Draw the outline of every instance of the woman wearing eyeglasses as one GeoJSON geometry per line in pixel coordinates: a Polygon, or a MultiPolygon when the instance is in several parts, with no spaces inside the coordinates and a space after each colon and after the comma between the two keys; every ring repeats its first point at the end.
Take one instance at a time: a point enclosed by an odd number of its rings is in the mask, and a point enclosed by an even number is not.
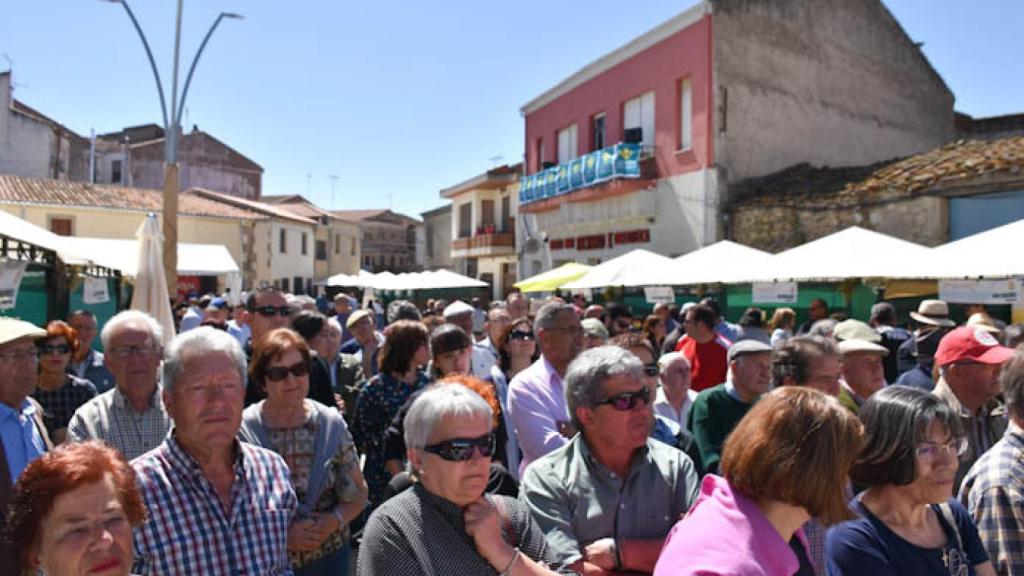
{"type": "Polygon", "coordinates": [[[967,448],[959,417],[940,399],[922,390],[900,386],[891,386],[873,394],[860,408],[858,415],[865,428],[864,445],[851,470],[850,477],[855,485],[867,488],[854,499],[852,507],[859,517],[831,529],[826,538],[826,553],[829,574],[838,575],[868,574],[874,576],[905,574],[921,575],[988,576],[996,573],[980,540],[977,529],[960,503],[952,497],[959,455],[967,448]]]}
{"type": "Polygon", "coordinates": [[[531,365],[539,358],[540,354],[530,320],[524,316],[514,320],[503,328],[495,344],[499,354],[498,362],[493,366],[487,379],[493,384],[499,402],[506,435],[505,460],[509,473],[517,478],[519,465],[521,457],[514,425],[508,416],[508,385],[517,374],[531,365]]]}
{"type": "Polygon", "coordinates": [[[348,574],[350,549],[348,524],[361,513],[367,503],[367,486],[359,467],[359,457],[344,420],[338,411],[306,398],[309,386],[310,349],[300,335],[286,327],[268,333],[255,343],[249,374],[252,384],[264,390],[267,398],[250,406],[244,411],[241,432],[243,440],[275,451],[283,457],[290,469],[292,484],[300,503],[289,533],[289,555],[296,576],[348,574]]]}
{"type": "Polygon", "coordinates": [[[63,321],[55,320],[46,325],[47,336],[36,342],[38,354],[38,371],[36,381],[36,388],[32,395],[44,409],[44,420],[49,434],[55,445],[65,441],[68,424],[78,407],[86,403],[98,393],[91,382],[68,373],[69,363],[79,347],[77,332],[63,321]]]}
{"type": "Polygon", "coordinates": [[[539,575],[556,574],[541,563],[553,563],[545,538],[525,507],[517,500],[501,496],[484,496],[494,446],[492,409],[478,394],[459,384],[438,384],[419,395],[406,416],[405,431],[409,462],[417,481],[414,486],[384,503],[369,517],[359,551],[357,574],[367,576],[386,574],[390,576],[465,574],[539,575]]]}

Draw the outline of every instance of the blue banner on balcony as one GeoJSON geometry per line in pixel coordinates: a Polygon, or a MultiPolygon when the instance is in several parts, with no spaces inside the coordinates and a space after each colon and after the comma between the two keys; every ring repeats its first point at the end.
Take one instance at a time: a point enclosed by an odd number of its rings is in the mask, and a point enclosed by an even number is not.
{"type": "Polygon", "coordinates": [[[579,157],[569,162],[569,177],[571,189],[576,189],[582,187],[584,184],[583,169],[583,157],[579,157]]]}
{"type": "Polygon", "coordinates": [[[616,145],[615,175],[621,177],[636,178],[640,177],[639,158],[641,149],[640,144],[634,143],[620,143],[616,145]]]}
{"type": "Polygon", "coordinates": [[[594,151],[584,156],[583,167],[583,175],[584,185],[589,185],[595,183],[597,176],[597,166],[601,152],[599,151],[594,151]]]}
{"type": "Polygon", "coordinates": [[[565,194],[575,190],[617,178],[641,178],[639,161],[642,148],[638,143],[619,143],[599,150],[589,153],[565,163],[540,171],[521,180],[520,201],[526,203],[565,194]]]}

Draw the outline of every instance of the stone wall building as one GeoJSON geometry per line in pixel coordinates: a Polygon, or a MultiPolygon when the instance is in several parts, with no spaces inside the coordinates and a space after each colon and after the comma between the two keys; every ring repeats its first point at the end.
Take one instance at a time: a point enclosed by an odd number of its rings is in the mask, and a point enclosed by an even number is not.
{"type": "Polygon", "coordinates": [[[900,160],[844,169],[814,168],[807,165],[798,165],[768,176],[745,180],[730,190],[731,202],[723,208],[729,223],[727,234],[731,240],[773,252],[784,250],[855,225],[929,246],[935,246],[1004,224],[1024,218],[1024,135],[990,141],[980,140],[960,141],[900,160]]]}

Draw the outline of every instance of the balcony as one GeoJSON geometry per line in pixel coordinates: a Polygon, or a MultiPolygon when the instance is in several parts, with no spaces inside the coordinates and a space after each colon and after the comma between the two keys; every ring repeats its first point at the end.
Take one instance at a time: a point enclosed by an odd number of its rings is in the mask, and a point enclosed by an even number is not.
{"type": "MultiPolygon", "coordinates": [[[[569,161],[522,178],[519,195],[520,206],[531,212],[531,205],[550,204],[551,199],[586,190],[596,194],[603,188],[609,188],[612,193],[621,188],[625,191],[642,188],[648,185],[644,181],[658,179],[659,172],[653,148],[636,143],[619,143],[584,155],[569,161]]],[[[583,194],[588,197],[593,194],[583,194]]]]}
{"type": "Polygon", "coordinates": [[[452,243],[452,258],[501,256],[515,254],[515,234],[510,232],[497,232],[493,226],[478,227],[477,233],[470,237],[454,239],[452,243]]]}

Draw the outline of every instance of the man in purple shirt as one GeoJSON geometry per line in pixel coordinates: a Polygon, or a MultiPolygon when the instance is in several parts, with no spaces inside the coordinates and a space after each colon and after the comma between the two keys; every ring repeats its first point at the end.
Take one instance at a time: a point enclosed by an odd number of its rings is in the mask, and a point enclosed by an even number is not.
{"type": "Polygon", "coordinates": [[[565,444],[576,432],[571,423],[565,398],[562,380],[569,365],[582,349],[582,330],[578,316],[573,305],[558,301],[546,304],[538,311],[534,324],[534,331],[542,356],[532,365],[515,376],[509,386],[508,409],[509,417],[515,427],[520,449],[523,455],[518,472],[519,477],[530,462],[565,444]]]}

